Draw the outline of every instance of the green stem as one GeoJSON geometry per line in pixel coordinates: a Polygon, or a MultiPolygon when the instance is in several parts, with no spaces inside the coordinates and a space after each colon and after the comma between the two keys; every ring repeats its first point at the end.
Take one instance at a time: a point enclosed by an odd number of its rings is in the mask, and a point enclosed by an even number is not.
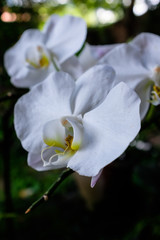
{"type": "Polygon", "coordinates": [[[70,175],[74,172],[74,171],[70,169],[66,169],[68,170],[63,171],[59,178],[55,181],[45,193],[26,210],[25,214],[29,213],[30,211],[34,209],[40,205],[44,202],[48,200],[49,198],[54,192],[61,183],[70,175]]]}
{"type": "Polygon", "coordinates": [[[52,57],[52,62],[57,72],[61,71],[60,70],[56,63],[56,62],[52,57]]]}

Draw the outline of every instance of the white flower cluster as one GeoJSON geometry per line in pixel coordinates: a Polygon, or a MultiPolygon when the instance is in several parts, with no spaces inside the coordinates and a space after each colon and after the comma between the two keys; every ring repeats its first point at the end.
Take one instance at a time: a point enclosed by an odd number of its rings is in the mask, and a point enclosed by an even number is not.
{"type": "Polygon", "coordinates": [[[38,171],[42,171],[60,168],[70,168],[82,175],[92,177],[91,186],[93,187],[98,179],[104,167],[120,156],[127,148],[137,135],[140,129],[141,121],[145,116],[151,103],[157,106],[160,102],[160,37],[153,34],[147,33],[140,34],[129,43],[98,46],[92,46],[86,42],[87,27],[83,19],[76,17],[67,15],[63,17],[52,15],[45,25],[43,31],[32,29],[26,30],[22,35],[18,42],[5,53],[4,60],[6,69],[14,86],[24,88],[29,88],[28,93],[24,95],[17,101],[14,111],[14,122],[16,133],[21,142],[24,149],[28,151],[28,164],[38,171]],[[75,54],[81,50],[80,55],[75,54]]]}

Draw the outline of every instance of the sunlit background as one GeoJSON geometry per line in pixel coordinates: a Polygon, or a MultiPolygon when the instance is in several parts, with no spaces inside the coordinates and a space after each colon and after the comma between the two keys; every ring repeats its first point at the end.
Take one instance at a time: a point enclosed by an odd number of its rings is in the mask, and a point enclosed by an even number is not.
{"type": "Polygon", "coordinates": [[[24,215],[26,208],[34,201],[41,196],[59,175],[60,171],[38,173],[26,165],[27,154],[22,148],[20,143],[15,134],[13,123],[13,109],[18,96],[22,95],[26,90],[17,89],[12,86],[4,67],[3,56],[6,50],[17,42],[22,33],[29,28],[37,28],[42,29],[44,24],[51,14],[58,14],[62,16],[66,14],[82,17],[86,22],[88,27],[87,42],[97,45],[119,43],[128,41],[141,32],[151,32],[160,35],[160,0],[59,0],[0,0],[0,98],[6,99],[9,95],[15,94],[15,98],[0,102],[0,239],[27,239],[31,237],[37,239],[44,239],[65,240],[93,238],[99,240],[160,240],[160,184],[160,118],[159,114],[160,108],[158,108],[155,122],[150,123],[151,116],[148,116],[141,134],[124,155],[104,170],[104,174],[95,189],[90,189],[89,179],[70,176],[57,190],[52,199],[28,215],[24,215]]]}
{"type": "Polygon", "coordinates": [[[102,0],[94,1],[96,0],[81,1],[59,0],[18,0],[6,0],[6,6],[1,16],[1,20],[5,22],[24,21],[29,21],[30,17],[28,13],[21,15],[17,14],[13,12],[10,12],[9,8],[15,7],[32,8],[38,8],[38,12],[44,20],[53,9],[53,13],[61,14],[71,14],[79,16],[84,18],[89,26],[97,26],[100,24],[109,24],[114,23],[119,20],[123,18],[125,14],[125,10],[132,5],[133,7],[133,12],[135,16],[141,16],[149,10],[155,10],[160,2],[159,0],[137,0],[133,1],[129,0],[102,0]]]}

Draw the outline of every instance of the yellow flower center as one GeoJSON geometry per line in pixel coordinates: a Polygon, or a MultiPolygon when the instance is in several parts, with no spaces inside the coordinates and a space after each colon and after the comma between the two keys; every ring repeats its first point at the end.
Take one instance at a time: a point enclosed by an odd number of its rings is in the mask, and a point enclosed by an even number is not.
{"type": "Polygon", "coordinates": [[[69,135],[68,135],[65,140],[67,147],[67,149],[73,149],[71,147],[73,140],[73,136],[69,135]]]}
{"type": "MultiPolygon", "coordinates": [[[[160,97],[160,87],[159,87],[155,85],[153,87],[153,91],[156,92],[159,97],[160,97]]],[[[160,69],[159,70],[160,72],[160,69]]]]}
{"type": "Polygon", "coordinates": [[[153,85],[153,91],[151,93],[151,98],[150,102],[154,105],[156,106],[160,104],[160,87],[155,85],[153,85]]]}
{"type": "Polygon", "coordinates": [[[46,55],[42,55],[41,60],[40,58],[39,63],[41,68],[44,67],[48,67],[49,63],[49,60],[46,55]]]}
{"type": "Polygon", "coordinates": [[[37,69],[43,68],[47,68],[49,66],[50,62],[49,56],[47,56],[47,52],[40,46],[35,47],[37,48],[32,48],[28,49],[28,50],[26,58],[26,62],[30,64],[32,66],[37,69]]]}

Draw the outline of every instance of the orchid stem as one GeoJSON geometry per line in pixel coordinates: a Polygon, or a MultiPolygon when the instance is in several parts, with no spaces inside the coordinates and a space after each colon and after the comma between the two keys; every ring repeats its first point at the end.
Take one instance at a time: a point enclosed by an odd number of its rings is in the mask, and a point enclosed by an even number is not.
{"type": "Polygon", "coordinates": [[[57,72],[61,71],[60,70],[55,61],[54,60],[53,58],[52,61],[52,62],[57,72]]]}
{"type": "Polygon", "coordinates": [[[29,207],[25,212],[25,214],[29,213],[30,211],[34,209],[40,205],[44,202],[46,202],[49,198],[54,192],[61,183],[70,175],[74,172],[72,169],[68,169],[64,171],[63,171],[61,175],[59,177],[42,196],[29,207]]]}

